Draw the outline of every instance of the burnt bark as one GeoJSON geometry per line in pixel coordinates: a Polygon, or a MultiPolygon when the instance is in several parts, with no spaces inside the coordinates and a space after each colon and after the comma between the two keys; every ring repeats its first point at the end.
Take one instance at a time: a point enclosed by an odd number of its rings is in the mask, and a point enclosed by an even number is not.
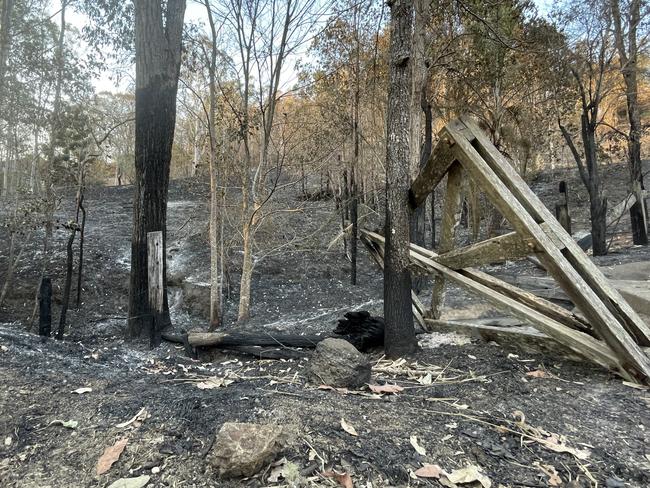
{"type": "Polygon", "coordinates": [[[169,175],[176,114],[176,99],[181,57],[181,37],[186,0],[168,0],[163,9],[163,2],[156,0],[135,0],[136,40],[135,155],[135,187],[132,236],[128,335],[133,338],[147,334],[150,338],[152,347],[160,343],[160,332],[169,322],[166,276],[166,223],[169,175]],[[160,323],[155,323],[147,301],[147,232],[163,231],[163,259],[164,313],[160,323]]]}
{"type": "Polygon", "coordinates": [[[634,244],[648,245],[647,212],[645,200],[641,198],[644,187],[641,156],[641,139],[643,132],[638,95],[638,28],[641,21],[641,0],[631,0],[628,5],[627,19],[627,36],[622,22],[623,18],[619,0],[611,0],[614,33],[621,73],[624,81],[629,128],[627,140],[628,144],[628,158],[631,186],[637,197],[637,202],[630,210],[634,244]],[[627,46],[624,38],[627,37],[627,46]]]}
{"type": "Polygon", "coordinates": [[[409,235],[410,209],[408,201],[408,192],[410,185],[409,150],[410,107],[411,97],[411,45],[413,6],[412,0],[397,0],[388,2],[391,12],[390,29],[391,33],[389,67],[386,170],[386,199],[385,224],[386,246],[384,276],[385,349],[388,357],[397,357],[412,353],[417,347],[415,336],[411,306],[411,276],[409,268],[409,235]]]}
{"type": "Polygon", "coordinates": [[[52,288],[50,277],[42,277],[39,287],[38,299],[39,307],[39,335],[42,336],[49,337],[51,333],[51,310],[52,288]]]}
{"type": "Polygon", "coordinates": [[[60,340],[63,339],[65,328],[67,315],[67,311],[69,307],[73,268],[73,246],[74,240],[77,230],[76,224],[71,223],[70,227],[70,234],[67,243],[66,251],[67,255],[66,264],[66,275],[64,287],[64,293],[62,301],[62,306],[60,314],[59,323],[56,338],[60,340]]]}

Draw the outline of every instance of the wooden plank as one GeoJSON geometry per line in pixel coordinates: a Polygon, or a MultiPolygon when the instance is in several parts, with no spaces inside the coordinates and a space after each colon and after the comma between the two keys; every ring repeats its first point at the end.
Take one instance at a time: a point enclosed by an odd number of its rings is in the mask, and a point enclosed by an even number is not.
{"type": "Polygon", "coordinates": [[[441,138],[433,149],[429,158],[426,164],[422,169],[411,186],[409,193],[409,200],[410,204],[413,209],[417,208],[423,204],[430,193],[436,188],[447,172],[453,161],[454,163],[451,148],[452,142],[445,138],[441,138]]]}
{"type": "MultiPolygon", "coordinates": [[[[463,167],[458,163],[454,163],[449,169],[447,177],[447,186],[442,217],[440,238],[439,243],[439,250],[441,254],[450,251],[454,246],[456,231],[460,222],[462,206],[463,167]]],[[[441,310],[444,299],[444,277],[437,275],[434,279],[430,312],[430,317],[436,319],[440,317],[441,310]]]]}
{"type": "MultiPolygon", "coordinates": [[[[499,309],[506,310],[522,320],[530,323],[538,329],[557,340],[576,353],[601,365],[618,371],[624,378],[632,380],[633,378],[620,363],[613,351],[604,343],[582,332],[571,329],[516,300],[506,296],[458,272],[439,264],[411,249],[410,255],[414,263],[431,272],[442,274],[451,281],[481,296],[499,309]]],[[[383,236],[365,231],[363,232],[379,242],[383,242],[383,236]]]]}
{"type": "MultiPolygon", "coordinates": [[[[509,188],[513,195],[528,208],[533,208],[539,219],[547,224],[566,247],[564,254],[571,266],[589,287],[591,294],[583,300],[588,305],[593,303],[593,294],[599,298],[609,312],[604,317],[608,324],[613,317],[633,338],[636,344],[645,347],[650,346],[650,327],[638,315],[614,287],[610,285],[603,274],[555,219],[551,213],[506,160],[481,131],[469,118],[463,118],[465,124],[473,133],[481,155],[501,180],[508,183],[509,188]]],[[[645,355],[640,355],[640,350],[634,346],[633,355],[638,356],[644,365],[645,375],[650,367],[650,359],[645,355]]],[[[592,322],[593,320],[569,289],[564,289],[575,303],[592,322]]],[[[624,337],[614,337],[622,332],[619,327],[614,326],[612,339],[616,342],[624,341],[624,337]]],[[[575,280],[569,279],[569,286],[575,286],[575,280]]],[[[615,346],[606,339],[610,345],[615,346]]]]}
{"type": "Polygon", "coordinates": [[[152,312],[160,314],[163,312],[164,302],[163,271],[163,231],[147,232],[148,271],[148,295],[149,307],[152,312]]]}
{"type": "MultiPolygon", "coordinates": [[[[473,173],[488,196],[516,230],[524,235],[529,234],[543,251],[539,256],[545,266],[585,315],[598,335],[619,354],[621,360],[633,370],[637,376],[650,379],[650,360],[605,305],[579,272],[574,267],[574,263],[570,263],[538,224],[545,221],[557,236],[561,239],[576,261],[582,262],[585,268],[593,268],[595,273],[604,278],[597,269],[582,252],[541,202],[531,191],[510,165],[479,130],[475,130],[476,142],[482,150],[481,155],[455,128],[459,122],[448,124],[444,129],[456,142],[454,148],[457,156],[467,170],[473,173]],[[490,159],[490,166],[483,157],[490,159]],[[516,190],[516,196],[512,193],[511,188],[516,190]],[[503,180],[508,180],[508,186],[503,180]]],[[[626,303],[628,312],[639,318],[626,303]]],[[[625,303],[618,293],[619,302],[625,303]]]]}
{"type": "Polygon", "coordinates": [[[440,320],[426,319],[427,325],[437,332],[451,332],[486,341],[492,341],[497,342],[501,345],[520,349],[530,353],[545,352],[561,355],[572,359],[578,357],[575,353],[547,335],[529,326],[521,325],[507,327],[488,325],[476,320],[464,320],[460,321],[454,320],[440,320]]]}
{"type": "MultiPolygon", "coordinates": [[[[589,324],[581,318],[570,312],[560,306],[541,298],[530,292],[517,287],[501,279],[475,269],[469,268],[456,270],[463,275],[495,290],[509,297],[519,301],[543,314],[564,325],[573,329],[591,333],[589,324]]],[[[413,251],[427,258],[437,262],[439,257],[433,252],[411,243],[409,248],[413,251]]]]}
{"type": "Polygon", "coordinates": [[[435,261],[453,269],[459,269],[513,260],[525,257],[535,251],[534,241],[530,239],[522,239],[515,231],[504,235],[493,238],[474,244],[460,248],[455,249],[445,253],[439,254],[435,261]]]}

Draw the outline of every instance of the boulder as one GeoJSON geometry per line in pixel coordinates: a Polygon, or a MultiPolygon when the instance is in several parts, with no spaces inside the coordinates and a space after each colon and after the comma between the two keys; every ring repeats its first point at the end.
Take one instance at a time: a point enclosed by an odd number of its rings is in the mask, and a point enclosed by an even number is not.
{"type": "Polygon", "coordinates": [[[371,366],[367,358],[348,342],[342,339],[329,338],[319,342],[310,360],[308,371],[308,377],[311,382],[341,388],[358,388],[371,381],[371,366]]]}
{"type": "Polygon", "coordinates": [[[288,434],[283,427],[277,425],[227,422],[221,428],[217,434],[209,459],[210,463],[216,468],[219,476],[226,478],[241,477],[250,477],[272,462],[277,455],[284,447],[288,440],[288,434]]]}

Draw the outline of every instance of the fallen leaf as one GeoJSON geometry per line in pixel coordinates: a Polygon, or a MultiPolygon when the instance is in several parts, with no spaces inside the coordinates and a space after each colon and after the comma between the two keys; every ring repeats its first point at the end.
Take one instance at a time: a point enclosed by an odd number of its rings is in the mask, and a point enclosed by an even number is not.
{"type": "Polygon", "coordinates": [[[410,436],[410,443],[416,451],[416,452],[422,456],[426,456],[426,450],[421,446],[418,443],[417,437],[415,435],[411,435],[413,436],[410,436]]]}
{"type": "Polygon", "coordinates": [[[341,418],[340,423],[342,429],[348,433],[353,436],[358,436],[358,434],[355,428],[351,425],[343,418],[341,418]]]}
{"type": "Polygon", "coordinates": [[[538,378],[546,378],[551,376],[545,371],[541,370],[533,370],[535,371],[530,371],[526,373],[526,377],[527,376],[538,378]]]}
{"type": "Polygon", "coordinates": [[[439,478],[443,471],[438,465],[424,464],[422,467],[415,471],[415,475],[419,477],[428,478],[439,478]]]}
{"type": "Polygon", "coordinates": [[[445,475],[450,482],[456,484],[462,484],[479,482],[483,488],[490,488],[492,484],[491,480],[486,475],[481,472],[479,467],[475,465],[469,465],[461,469],[454,470],[450,473],[445,475]]]}
{"type": "Polygon", "coordinates": [[[78,424],[78,422],[74,420],[62,421],[64,420],[55,419],[48,424],[48,428],[50,426],[62,426],[66,428],[73,429],[77,428],[78,424]]]}
{"type": "Polygon", "coordinates": [[[133,478],[122,478],[117,480],[107,487],[109,488],[141,488],[145,486],[150,480],[150,476],[146,475],[133,478]]]}
{"type": "Polygon", "coordinates": [[[146,408],[143,407],[139,412],[134,415],[131,419],[125,422],[116,425],[117,428],[124,428],[132,424],[137,421],[141,421],[145,420],[148,416],[148,411],[147,413],[146,408]]]}
{"type": "Polygon", "coordinates": [[[197,388],[202,389],[214,389],[227,386],[233,383],[235,381],[231,379],[217,377],[211,377],[203,381],[196,384],[197,388]]]}
{"type": "Polygon", "coordinates": [[[548,480],[547,482],[549,486],[562,486],[563,482],[558,473],[555,467],[551,465],[539,465],[539,468],[544,474],[548,476],[548,480]]]}
{"type": "Polygon", "coordinates": [[[98,460],[96,467],[96,473],[99,475],[106,473],[111,467],[119,458],[121,454],[124,450],[129,439],[124,438],[119,440],[114,444],[106,448],[103,453],[98,460]]]}
{"type": "Polygon", "coordinates": [[[370,384],[369,387],[372,392],[381,394],[384,393],[391,393],[395,394],[400,392],[404,390],[404,388],[398,385],[385,384],[383,385],[376,385],[370,384]]]}
{"type": "Polygon", "coordinates": [[[427,373],[427,374],[421,377],[417,380],[420,384],[425,385],[431,385],[433,381],[431,373],[427,373]]]}
{"type": "Polygon", "coordinates": [[[92,388],[88,387],[82,387],[72,391],[72,393],[81,394],[92,392],[92,388]]]}
{"type": "Polygon", "coordinates": [[[339,484],[345,488],[353,488],[353,482],[351,476],[347,473],[339,473],[335,471],[326,471],[320,474],[327,478],[334,478],[339,484]]]}

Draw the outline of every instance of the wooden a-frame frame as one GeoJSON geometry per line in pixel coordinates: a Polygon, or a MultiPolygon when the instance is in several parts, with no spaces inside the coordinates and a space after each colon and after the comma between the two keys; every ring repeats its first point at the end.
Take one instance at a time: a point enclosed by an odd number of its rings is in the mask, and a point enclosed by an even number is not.
{"type": "MultiPolygon", "coordinates": [[[[508,162],[471,119],[464,117],[448,123],[439,134],[439,140],[427,163],[413,183],[409,193],[409,200],[413,209],[421,205],[444,177],[448,175],[448,193],[443,207],[440,255],[412,244],[411,257],[412,264],[422,271],[435,274],[432,310],[438,309],[442,300],[443,279],[465,287],[530,323],[557,341],[597,363],[615,370],[628,380],[650,383],[650,359],[643,348],[650,346],[650,329],[603,275],[508,162]],[[510,224],[514,232],[454,250],[453,239],[458,222],[460,204],[459,183],[462,173],[466,174],[510,224]],[[535,255],[584,316],[579,317],[550,302],[472,268],[479,265],[524,257],[530,254],[535,255]]],[[[384,242],[382,236],[363,229],[361,238],[379,264],[383,261],[384,242]]],[[[414,311],[419,322],[427,325],[422,304],[414,296],[414,311]]]]}

